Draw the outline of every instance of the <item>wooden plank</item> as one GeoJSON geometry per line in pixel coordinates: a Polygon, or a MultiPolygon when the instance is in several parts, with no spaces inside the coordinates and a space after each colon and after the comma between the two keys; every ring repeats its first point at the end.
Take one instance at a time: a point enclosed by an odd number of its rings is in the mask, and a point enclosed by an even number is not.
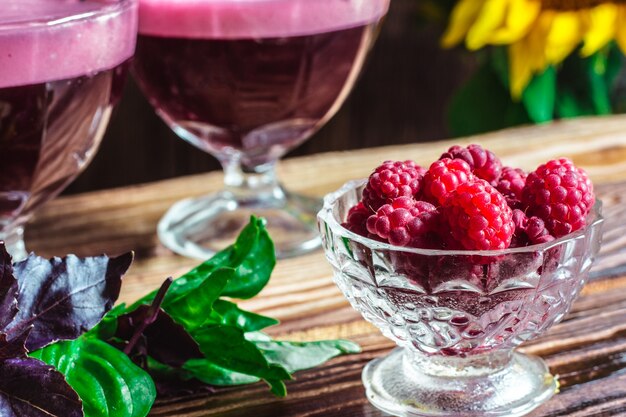
{"type": "MultiPolygon", "coordinates": [[[[560,375],[561,394],[532,415],[537,416],[600,416],[619,415],[626,410],[626,375],[624,371],[626,363],[626,290],[619,295],[595,294],[582,297],[570,317],[562,323],[555,326],[549,334],[527,345],[523,350],[528,353],[539,355],[545,358],[553,373],[560,375]],[[598,321],[602,317],[602,327],[590,332],[598,321]]],[[[208,416],[235,417],[251,415],[260,416],[321,416],[325,415],[372,416],[385,416],[367,403],[360,380],[361,369],[367,362],[388,352],[394,345],[372,327],[354,327],[360,331],[350,335],[363,346],[364,350],[361,354],[338,358],[331,363],[314,370],[298,373],[295,381],[287,385],[291,393],[287,399],[275,399],[267,395],[265,387],[259,384],[252,388],[220,390],[218,395],[178,399],[161,400],[152,415],[159,416],[208,416]]]]}
{"type": "MultiPolygon", "coordinates": [[[[626,116],[597,119],[581,119],[549,125],[507,131],[466,139],[462,143],[478,142],[500,154],[505,163],[530,169],[547,160],[562,155],[570,157],[589,171],[605,204],[606,223],[603,250],[593,271],[595,278],[604,278],[588,285],[569,316],[542,338],[525,345],[524,350],[545,357],[553,371],[562,376],[563,392],[533,416],[594,416],[625,415],[626,323],[626,203],[626,116]]],[[[154,416],[382,416],[366,402],[360,380],[361,367],[368,361],[389,351],[394,345],[352,310],[332,282],[330,269],[320,251],[306,256],[280,261],[269,285],[259,297],[242,303],[242,307],[280,318],[284,323],[270,330],[274,336],[296,340],[350,338],[362,344],[364,353],[338,359],[318,369],[298,374],[297,380],[289,384],[290,396],[286,399],[274,399],[262,384],[242,389],[222,389],[215,395],[188,396],[160,401],[153,411],[154,416]]],[[[138,257],[124,283],[121,301],[133,300],[161,283],[165,277],[179,275],[198,262],[174,255],[159,244],[155,232],[157,221],[172,203],[182,198],[216,190],[220,187],[221,175],[213,173],[138,186],[61,198],[45,207],[27,229],[27,245],[42,255],[117,253],[134,249],[138,257]]],[[[437,158],[453,141],[435,143],[397,146],[342,153],[333,153],[289,160],[281,164],[281,172],[286,184],[296,191],[320,196],[337,188],[348,179],[367,176],[372,167],[384,159],[405,159],[411,157],[422,163],[437,158]]]]}

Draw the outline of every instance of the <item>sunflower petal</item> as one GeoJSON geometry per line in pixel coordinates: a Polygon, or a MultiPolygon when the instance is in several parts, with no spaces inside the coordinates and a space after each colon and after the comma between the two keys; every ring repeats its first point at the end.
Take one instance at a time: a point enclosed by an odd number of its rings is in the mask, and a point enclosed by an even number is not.
{"type": "Polygon", "coordinates": [[[476,19],[483,5],[485,0],[461,0],[455,7],[452,12],[448,26],[441,40],[442,47],[448,48],[452,47],[461,42],[476,19]]]}
{"type": "Polygon", "coordinates": [[[553,22],[547,35],[546,42],[545,56],[549,64],[558,64],[564,60],[578,45],[582,41],[585,24],[584,18],[578,13],[574,11],[569,11],[565,12],[557,12],[554,16],[553,22]]]}
{"type": "Polygon", "coordinates": [[[581,54],[586,57],[592,55],[609,43],[614,38],[617,27],[618,6],[610,3],[600,5],[589,10],[588,14],[589,18],[589,26],[584,37],[584,44],[581,50],[581,54]]]}
{"type": "Polygon", "coordinates": [[[466,44],[469,50],[477,50],[488,44],[494,31],[504,25],[506,20],[508,7],[511,0],[486,0],[476,20],[469,30],[466,39],[466,44]]]}
{"type": "Polygon", "coordinates": [[[510,88],[512,99],[518,102],[521,98],[524,90],[532,78],[533,70],[529,57],[530,51],[528,39],[524,39],[509,46],[508,50],[509,54],[509,74],[510,88]]]}
{"type": "Polygon", "coordinates": [[[545,52],[546,48],[548,35],[554,19],[555,14],[552,12],[543,12],[540,16],[527,37],[529,53],[527,57],[528,60],[533,72],[543,72],[548,65],[545,52]]]}
{"type": "Polygon", "coordinates": [[[527,34],[538,17],[541,10],[541,2],[536,0],[510,0],[510,2],[504,26],[494,31],[493,35],[491,36],[490,43],[495,44],[509,44],[518,41],[527,34]]]}

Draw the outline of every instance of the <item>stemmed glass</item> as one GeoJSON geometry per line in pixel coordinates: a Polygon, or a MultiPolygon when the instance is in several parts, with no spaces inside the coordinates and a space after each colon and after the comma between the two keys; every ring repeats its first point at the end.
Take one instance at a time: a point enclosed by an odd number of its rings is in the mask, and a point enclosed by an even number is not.
{"type": "Polygon", "coordinates": [[[24,225],[38,207],[61,192],[87,165],[98,148],[114,104],[120,96],[123,83],[135,47],[137,26],[137,6],[134,0],[2,0],[0,14],[0,240],[4,240],[10,253],[17,259],[27,257],[23,237],[24,225]]]}
{"type": "Polygon", "coordinates": [[[522,343],[536,338],[564,318],[587,280],[592,264],[600,249],[603,220],[600,201],[595,204],[584,228],[551,242],[531,246],[492,251],[433,250],[393,246],[355,234],[342,226],[350,208],[360,201],[366,180],[349,182],[337,192],[328,195],[319,216],[319,226],[327,259],[333,268],[335,282],[354,308],[399,346],[393,352],[369,363],[363,371],[362,378],[369,401],[381,410],[396,416],[413,417],[461,416],[466,417],[519,417],[527,414],[558,392],[558,382],[542,359],[514,350],[522,343]]]}
{"type": "Polygon", "coordinates": [[[137,54],[133,66],[138,83],[163,120],[183,139],[217,158],[223,167],[225,188],[220,192],[179,202],[170,209],[158,226],[159,237],[169,249],[190,257],[206,258],[233,240],[252,213],[265,217],[280,257],[294,256],[317,248],[320,242],[315,226],[315,215],[320,206],[319,200],[289,193],[278,182],[275,171],[276,161],[287,152],[307,139],[330,119],[341,106],[355,82],[374,39],[379,23],[388,10],[388,0],[141,0],[137,54]]]}

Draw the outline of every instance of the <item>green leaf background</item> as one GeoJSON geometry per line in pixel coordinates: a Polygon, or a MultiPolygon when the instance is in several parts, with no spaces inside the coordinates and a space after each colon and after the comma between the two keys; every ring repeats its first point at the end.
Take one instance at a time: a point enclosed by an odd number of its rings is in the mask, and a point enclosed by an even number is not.
{"type": "Polygon", "coordinates": [[[607,115],[617,111],[626,111],[626,99],[624,92],[618,89],[618,78],[624,67],[625,57],[614,43],[591,56],[583,59],[578,52],[572,53],[559,67],[549,66],[541,73],[535,75],[524,91],[520,101],[513,100],[509,92],[508,65],[507,51],[505,47],[494,47],[479,56],[480,65],[478,70],[453,98],[450,104],[448,114],[448,123],[451,133],[455,136],[467,136],[529,123],[539,124],[558,119],[592,115],[607,115]]]}

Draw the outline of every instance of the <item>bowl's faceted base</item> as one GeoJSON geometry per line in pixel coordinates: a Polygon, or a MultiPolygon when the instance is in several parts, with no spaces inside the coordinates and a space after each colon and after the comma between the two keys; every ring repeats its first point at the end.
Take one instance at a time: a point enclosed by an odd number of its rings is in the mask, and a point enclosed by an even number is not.
{"type": "Polygon", "coordinates": [[[322,202],[317,199],[291,194],[279,192],[277,198],[265,196],[250,196],[246,198],[236,198],[233,193],[224,191],[219,193],[181,201],[172,206],[158,224],[158,234],[161,241],[168,248],[181,255],[194,258],[207,259],[233,242],[241,230],[249,221],[251,215],[266,218],[267,228],[275,245],[277,258],[285,258],[306,253],[318,248],[321,244],[316,224],[316,214],[322,202]]]}
{"type": "MultiPolygon", "coordinates": [[[[468,417],[499,416],[516,417],[525,415],[552,397],[558,389],[558,383],[555,377],[551,375],[545,363],[539,358],[518,353],[512,355],[511,360],[492,368],[466,366],[462,369],[458,368],[441,370],[440,364],[425,372],[424,367],[414,363],[404,349],[397,349],[387,356],[370,362],[365,368],[362,375],[368,399],[376,407],[395,416],[409,417],[416,416],[424,417],[443,416],[468,417]]],[[[464,361],[454,358],[457,365],[464,361]]]]}

